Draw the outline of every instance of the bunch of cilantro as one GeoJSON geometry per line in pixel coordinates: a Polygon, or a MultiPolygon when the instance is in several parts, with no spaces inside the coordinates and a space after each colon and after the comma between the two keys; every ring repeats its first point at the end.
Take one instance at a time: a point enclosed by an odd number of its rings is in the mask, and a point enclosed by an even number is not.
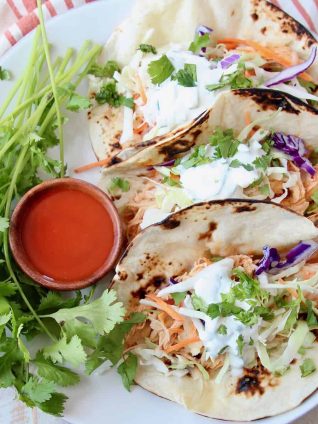
{"type": "Polygon", "coordinates": [[[100,53],[101,47],[85,43],[76,55],[72,49],[68,49],[63,57],[57,58],[52,64],[41,11],[39,6],[40,28],[35,32],[33,46],[27,66],[0,107],[0,318],[0,388],[15,387],[20,399],[31,407],[38,407],[48,413],[58,416],[63,414],[64,404],[67,398],[61,391],[60,387],[76,384],[81,379],[75,369],[85,369],[89,374],[108,359],[113,365],[121,361],[118,369],[127,388],[131,386],[137,363],[133,355],[123,356],[123,339],[125,334],[135,322],[140,322],[145,318],[140,314],[132,316],[130,321],[122,323],[125,311],[122,304],[117,302],[115,291],[105,291],[99,299],[93,300],[94,289],[87,296],[78,291],[66,299],[58,293],[46,290],[35,283],[18,269],[11,256],[8,239],[11,213],[15,204],[26,191],[41,182],[40,173],[45,173],[51,177],[62,177],[65,173],[63,141],[63,124],[65,120],[61,111],[67,109],[73,111],[85,110],[91,105],[88,99],[76,93],[76,88],[86,75],[100,53]],[[60,146],[60,160],[54,160],[48,156],[47,150],[56,145],[60,146]],[[31,345],[41,345],[36,352],[28,350],[29,342],[36,337],[39,341],[31,345]]]}

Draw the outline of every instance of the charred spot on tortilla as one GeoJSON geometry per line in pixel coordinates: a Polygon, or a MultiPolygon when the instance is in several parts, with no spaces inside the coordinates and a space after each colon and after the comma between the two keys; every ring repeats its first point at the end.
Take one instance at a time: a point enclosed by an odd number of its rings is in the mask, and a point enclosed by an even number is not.
{"type": "Polygon", "coordinates": [[[255,12],[251,14],[252,19],[255,21],[257,21],[259,18],[258,14],[255,12]]]}
{"type": "Polygon", "coordinates": [[[234,207],[235,212],[237,213],[248,212],[255,211],[257,209],[256,206],[255,206],[251,204],[244,204],[246,205],[234,207]]]}
{"type": "Polygon", "coordinates": [[[161,225],[165,229],[171,230],[179,226],[180,225],[180,221],[174,218],[168,217],[163,221],[161,225]]]}
{"type": "Polygon", "coordinates": [[[182,140],[175,141],[175,142],[169,145],[165,145],[163,146],[159,149],[159,153],[160,155],[164,155],[166,158],[170,158],[181,153],[187,152],[190,148],[194,146],[195,142],[195,140],[182,139],[182,140]]]}
{"type": "Polygon", "coordinates": [[[258,365],[253,368],[244,368],[244,375],[238,379],[236,386],[236,394],[238,395],[243,394],[247,397],[251,397],[255,395],[263,395],[267,386],[274,387],[278,384],[278,379],[274,377],[270,372],[259,363],[258,365]]]}
{"type": "Polygon", "coordinates": [[[119,278],[121,281],[125,281],[127,279],[128,275],[129,274],[125,271],[119,271],[118,274],[119,278]]]}
{"type": "Polygon", "coordinates": [[[316,41],[311,32],[307,29],[300,23],[287,14],[274,4],[266,1],[265,5],[272,13],[273,19],[280,21],[281,30],[285,33],[292,33],[297,35],[298,39],[305,38],[305,46],[311,47],[316,41]]]}
{"type": "Polygon", "coordinates": [[[123,162],[123,160],[116,156],[114,157],[112,157],[109,162],[109,166],[110,166],[123,162]]]}
{"type": "Polygon", "coordinates": [[[287,113],[299,115],[304,109],[308,112],[318,115],[318,110],[317,110],[308,104],[306,104],[297,98],[289,94],[285,93],[281,93],[277,91],[273,90],[256,89],[252,88],[250,89],[244,89],[234,90],[234,95],[250,98],[262,108],[262,110],[277,110],[280,108],[287,113]]]}
{"type": "MultiPolygon", "coordinates": [[[[135,291],[132,292],[132,296],[135,298],[141,299],[145,298],[147,294],[153,292],[154,287],[157,289],[161,287],[165,284],[166,284],[166,277],[161,275],[158,275],[151,278],[141,286],[135,291]]],[[[139,280],[143,278],[143,274],[139,280]]],[[[137,276],[138,278],[138,273],[137,276]]]]}
{"type": "Polygon", "coordinates": [[[267,32],[267,27],[262,27],[261,29],[261,33],[264,34],[267,32]]]}
{"type": "Polygon", "coordinates": [[[207,231],[198,235],[198,240],[202,240],[207,239],[207,240],[211,239],[213,233],[217,228],[217,223],[213,222],[210,222],[207,231]]]}
{"type": "Polygon", "coordinates": [[[137,273],[136,275],[137,279],[136,277],[137,281],[138,281],[142,279],[143,279],[143,273],[137,273]]]}

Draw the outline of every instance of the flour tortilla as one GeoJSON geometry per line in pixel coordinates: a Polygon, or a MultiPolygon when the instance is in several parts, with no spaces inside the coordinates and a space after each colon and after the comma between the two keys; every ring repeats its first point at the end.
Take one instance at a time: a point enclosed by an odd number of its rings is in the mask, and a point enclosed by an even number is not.
{"type": "MultiPolygon", "coordinates": [[[[225,256],[236,254],[260,255],[265,244],[275,247],[281,252],[289,248],[302,240],[317,238],[318,230],[309,220],[271,203],[232,200],[211,202],[195,205],[174,214],[161,223],[149,227],[138,235],[130,245],[117,267],[112,287],[117,291],[119,298],[127,308],[147,292],[152,292],[161,285],[166,285],[170,277],[178,275],[190,270],[196,260],[207,255],[225,256]]],[[[292,364],[290,370],[282,377],[276,377],[263,370],[256,378],[259,383],[257,391],[245,381],[245,391],[237,392],[237,387],[241,387],[238,379],[227,373],[220,384],[215,384],[215,375],[211,375],[209,380],[205,382],[200,373],[193,377],[188,376],[180,378],[163,375],[152,368],[139,365],[136,382],[149,391],[183,405],[194,412],[215,418],[241,421],[247,421],[275,415],[294,408],[315,391],[318,386],[318,371],[305,378],[301,378],[300,368],[302,359],[292,364]]],[[[318,344],[315,343],[314,348],[308,351],[308,355],[318,363],[318,344]]],[[[244,376],[252,376],[246,371],[244,376]]]]}
{"type": "Polygon", "coordinates": [[[246,125],[243,112],[249,111],[252,120],[268,117],[271,118],[261,124],[262,128],[286,133],[301,137],[305,141],[306,147],[318,148],[318,111],[287,95],[275,91],[254,89],[223,92],[218,98],[213,108],[200,117],[200,122],[196,126],[196,132],[187,134],[177,140],[170,140],[138,153],[126,161],[104,170],[99,183],[100,188],[109,193],[108,189],[113,178],[118,177],[128,180],[130,184],[130,190],[126,192],[120,192],[113,199],[120,213],[124,213],[125,207],[129,204],[136,194],[143,191],[146,181],[143,177],[147,174],[147,167],[165,162],[175,158],[186,152],[195,145],[205,144],[209,135],[218,127],[225,129],[233,129],[236,136],[246,125]]]}
{"type": "MultiPolygon", "coordinates": [[[[253,40],[268,45],[288,46],[296,52],[302,58],[308,58],[312,45],[317,45],[317,41],[303,26],[288,15],[270,3],[264,0],[199,0],[157,0],[137,0],[131,16],[115,30],[106,44],[102,60],[115,60],[122,66],[127,65],[135,53],[139,45],[146,42],[160,48],[176,42],[187,48],[193,39],[196,26],[202,23],[214,29],[213,36],[217,39],[228,37],[233,37],[253,40]]],[[[125,160],[141,150],[152,146],[181,138],[187,134],[195,133],[196,129],[195,121],[186,124],[165,135],[154,138],[146,142],[135,142],[120,144],[123,110],[111,108],[106,104],[92,109],[89,114],[89,123],[92,145],[98,159],[109,158],[109,165],[125,160]]],[[[310,68],[309,72],[317,81],[318,77],[318,62],[310,68]]]]}

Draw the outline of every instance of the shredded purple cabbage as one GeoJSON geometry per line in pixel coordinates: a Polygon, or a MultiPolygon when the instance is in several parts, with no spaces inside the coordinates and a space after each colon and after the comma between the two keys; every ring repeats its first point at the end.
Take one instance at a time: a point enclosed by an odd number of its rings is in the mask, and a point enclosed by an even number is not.
{"type": "Polygon", "coordinates": [[[148,171],[155,169],[154,167],[157,166],[162,166],[166,167],[174,165],[175,161],[175,159],[171,159],[171,160],[166,161],[159,164],[154,165],[147,168],[147,170],[150,170],[148,171]]]}
{"type": "Polygon", "coordinates": [[[238,54],[233,54],[229,56],[220,61],[221,68],[224,69],[228,69],[232,64],[236,62],[240,59],[240,55],[238,54]]]}
{"type": "Polygon", "coordinates": [[[196,29],[195,31],[197,35],[198,34],[202,36],[206,34],[210,34],[209,33],[213,32],[213,29],[207,26],[203,25],[199,25],[196,29]]]}
{"type": "Polygon", "coordinates": [[[287,82],[296,77],[308,69],[314,62],[316,58],[317,52],[317,48],[318,47],[314,46],[311,51],[311,53],[308,59],[304,62],[300,64],[293,66],[290,67],[282,71],[275,76],[266,81],[265,84],[266,87],[271,87],[278,84],[287,82]]]}
{"type": "Polygon", "coordinates": [[[170,277],[169,281],[169,285],[174,285],[180,283],[172,277],[170,277]]]}
{"type": "Polygon", "coordinates": [[[279,150],[289,155],[294,163],[300,168],[304,170],[312,176],[314,176],[316,172],[309,159],[305,158],[304,156],[307,152],[303,140],[299,137],[285,134],[280,132],[275,132],[272,138],[274,143],[274,147],[279,150]]]}
{"type": "Polygon", "coordinates": [[[286,254],[285,260],[281,261],[280,256],[276,248],[271,248],[268,246],[263,247],[263,257],[258,264],[255,274],[259,275],[263,272],[267,272],[273,274],[279,273],[282,269],[285,269],[295,265],[304,260],[307,260],[314,253],[318,250],[318,243],[314,241],[310,240],[299,243],[286,254]]]}

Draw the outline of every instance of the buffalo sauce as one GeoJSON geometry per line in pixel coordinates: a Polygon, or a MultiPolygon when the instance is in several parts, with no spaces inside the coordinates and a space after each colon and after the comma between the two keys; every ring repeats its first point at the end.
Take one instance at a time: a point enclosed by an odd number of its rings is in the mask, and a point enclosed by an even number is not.
{"type": "Polygon", "coordinates": [[[108,257],[114,244],[114,229],[112,220],[107,211],[98,200],[85,192],[70,188],[54,187],[40,193],[33,199],[24,216],[22,225],[21,240],[24,250],[31,264],[44,276],[54,280],[66,282],[83,280],[91,276],[101,267],[108,257]]]}

